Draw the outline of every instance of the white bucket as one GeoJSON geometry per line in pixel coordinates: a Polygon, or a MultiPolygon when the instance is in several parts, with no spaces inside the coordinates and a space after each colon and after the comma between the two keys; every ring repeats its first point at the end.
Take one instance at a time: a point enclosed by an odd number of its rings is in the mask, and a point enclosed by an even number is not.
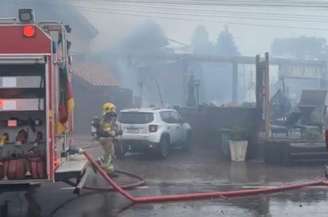
{"type": "Polygon", "coordinates": [[[239,161],[237,162],[245,161],[246,157],[248,142],[249,141],[234,141],[230,140],[229,143],[231,159],[233,161],[239,161]]]}

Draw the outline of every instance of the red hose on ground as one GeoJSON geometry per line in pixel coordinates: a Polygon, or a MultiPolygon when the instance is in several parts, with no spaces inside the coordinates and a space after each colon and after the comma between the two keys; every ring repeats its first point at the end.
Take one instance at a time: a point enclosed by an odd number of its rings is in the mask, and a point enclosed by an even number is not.
{"type": "MultiPolygon", "coordinates": [[[[139,176],[136,175],[122,170],[115,170],[115,173],[120,174],[127,175],[125,176],[131,177],[139,181],[133,182],[135,183],[121,185],[121,188],[126,190],[128,189],[132,189],[141,186],[145,184],[145,180],[139,176]]],[[[89,186],[85,186],[82,188],[86,190],[99,191],[117,191],[112,187],[101,187],[89,186]]]]}
{"type": "Polygon", "coordinates": [[[148,196],[135,197],[125,190],[120,186],[110,177],[108,175],[98,164],[87,152],[83,151],[83,153],[88,160],[106,181],[117,191],[122,195],[132,202],[137,203],[148,203],[171,202],[207,199],[222,198],[241,197],[262,194],[268,194],[273,193],[290,190],[300,189],[305,187],[312,186],[327,185],[327,181],[323,180],[314,181],[301,184],[292,184],[279,187],[263,188],[247,190],[240,190],[221,192],[218,191],[214,192],[194,193],[173,195],[148,196]]]}
{"type": "Polygon", "coordinates": [[[83,153],[87,159],[91,164],[100,174],[114,189],[120,193],[125,197],[131,201],[132,201],[133,203],[135,198],[122,188],[113,180],[108,176],[107,172],[103,170],[100,166],[87,152],[83,151],[83,153]]]}

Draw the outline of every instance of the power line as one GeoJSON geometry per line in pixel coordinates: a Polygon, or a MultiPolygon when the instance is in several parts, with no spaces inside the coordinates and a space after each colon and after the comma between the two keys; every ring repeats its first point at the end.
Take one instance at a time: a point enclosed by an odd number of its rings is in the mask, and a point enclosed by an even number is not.
{"type": "MultiPolygon", "coordinates": [[[[99,8],[85,7],[79,6],[72,4],[74,6],[88,12],[93,13],[98,13],[113,14],[125,16],[143,17],[148,18],[154,18],[174,20],[181,21],[192,21],[211,22],[225,24],[233,25],[250,26],[268,28],[273,28],[286,29],[284,28],[293,29],[312,30],[323,31],[327,31],[327,28],[307,27],[298,26],[290,25],[285,25],[259,24],[240,22],[234,22],[228,21],[224,22],[210,19],[214,17],[210,15],[190,14],[164,13],[160,13],[167,16],[160,16],[152,14],[148,12],[136,11],[132,11],[124,10],[124,12],[117,11],[111,10],[107,8],[99,8]],[[181,17],[186,15],[191,16],[197,16],[201,18],[205,17],[207,19],[200,19],[181,17]]],[[[151,1],[139,0],[141,1],[123,0],[118,1],[110,0],[105,1],[108,2],[113,2],[117,3],[128,2],[149,2],[151,1]]],[[[241,19],[247,19],[242,17],[228,17],[230,18],[241,19]]],[[[46,2],[54,5],[60,2],[46,2]]],[[[156,3],[165,2],[162,0],[157,0],[156,3]]],[[[222,18],[228,18],[226,15],[226,17],[220,16],[215,16],[222,18]]],[[[291,20],[281,20],[284,21],[293,21],[291,20]]],[[[169,1],[172,3],[175,1],[169,1]]],[[[256,19],[260,21],[262,19],[256,19]]],[[[27,1],[32,1],[30,0],[24,0],[27,1]]],[[[191,1],[187,1],[185,2],[190,2],[191,1]]],[[[221,0],[217,0],[216,2],[221,0]]],[[[94,0],[99,1],[100,0],[94,0]]],[[[238,1],[233,1],[236,2],[238,1]]]]}
{"type": "Polygon", "coordinates": [[[107,0],[103,2],[122,4],[137,4],[166,5],[177,5],[188,6],[192,5],[197,6],[218,6],[241,7],[271,7],[302,8],[307,8],[320,9],[328,7],[328,2],[316,1],[317,2],[305,1],[239,1],[229,1],[231,2],[217,0],[213,1],[206,0],[202,1],[194,1],[190,0],[186,1],[176,0],[177,1],[159,0],[154,1],[146,0],[118,0],[120,1],[114,0],[107,0]]]}
{"type": "MultiPolygon", "coordinates": [[[[196,11],[214,13],[233,13],[244,14],[248,15],[251,14],[260,15],[264,15],[268,16],[268,15],[289,17],[292,18],[297,18],[295,17],[303,18],[309,16],[321,19],[323,17],[324,17],[328,18],[328,16],[317,15],[309,14],[295,14],[287,13],[289,14],[283,13],[261,12],[247,11],[248,12],[242,11],[238,11],[232,10],[234,11],[228,10],[224,10],[204,9],[196,8],[176,7],[170,7],[156,6],[145,4],[147,5],[135,5],[137,6],[147,8],[158,9],[162,10],[166,10],[173,11],[171,10],[196,11]]],[[[129,5],[127,5],[122,5],[119,7],[125,7],[129,5]]]]}
{"type": "Polygon", "coordinates": [[[151,18],[167,19],[179,21],[200,21],[205,22],[203,21],[210,22],[233,25],[250,26],[260,27],[269,28],[273,28],[286,29],[284,28],[292,29],[311,30],[324,31],[328,31],[328,29],[326,28],[306,27],[287,25],[273,25],[269,24],[269,25],[260,24],[233,22],[227,21],[229,22],[216,21],[212,19],[198,19],[188,18],[169,16],[162,16],[136,13],[119,12],[115,11],[111,11],[107,9],[101,10],[100,9],[82,8],[80,7],[81,9],[91,13],[99,13],[110,14],[128,16],[140,17],[151,18]]]}
{"type": "Polygon", "coordinates": [[[224,15],[209,14],[189,13],[176,13],[172,12],[154,11],[136,10],[111,8],[113,9],[105,8],[85,7],[77,5],[73,5],[76,7],[85,9],[104,10],[108,10],[120,12],[124,12],[122,13],[128,12],[146,14],[157,14],[166,15],[181,16],[185,16],[213,18],[215,17],[217,18],[221,18],[242,19],[253,20],[262,21],[264,20],[269,21],[290,22],[314,23],[325,24],[327,22],[323,22],[321,18],[321,20],[304,20],[306,19],[301,20],[297,18],[291,19],[282,18],[264,17],[261,18],[257,17],[244,16],[224,15]]]}
{"type": "MultiPolygon", "coordinates": [[[[143,5],[144,0],[143,1],[123,0],[93,0],[92,3],[99,3],[99,2],[112,4],[113,2],[117,7],[118,3],[120,7],[134,6],[150,8],[164,10],[168,10],[172,13],[172,10],[180,10],[187,11],[185,10],[194,11],[214,13],[234,13],[243,14],[247,16],[252,15],[261,15],[270,16],[270,18],[274,18],[271,16],[279,16],[280,19],[282,15],[286,18],[310,18],[307,16],[311,16],[311,18],[316,18],[320,19],[324,18],[328,18],[328,16],[319,15],[313,14],[309,14],[279,13],[270,12],[246,11],[218,10],[201,8],[197,7],[198,8],[188,8],[179,6],[179,7],[168,6],[164,7],[156,4],[161,2],[160,0],[156,0],[156,2],[151,2],[143,5]],[[127,2],[132,4],[123,4],[127,2]],[[149,3],[157,3],[154,5],[149,3]]],[[[64,3],[71,2],[89,2],[85,0],[68,0],[64,3]]],[[[56,2],[46,2],[46,3],[55,5],[65,2],[59,0],[56,2]]],[[[32,0],[11,0],[16,2],[25,1],[34,1],[32,0]]],[[[217,3],[221,1],[225,2],[225,0],[216,0],[212,1],[217,3]]],[[[288,2],[288,0],[282,1],[276,0],[275,2],[288,2]]],[[[230,0],[230,2],[240,2],[242,0],[233,1],[235,0],[230,0]]],[[[192,0],[187,0],[186,3],[190,2],[196,2],[192,0]]],[[[241,2],[250,2],[249,0],[245,0],[241,2]]],[[[80,6],[82,5],[71,4],[74,6],[80,6]]],[[[264,2],[262,0],[255,2],[264,2]]],[[[170,1],[168,2],[174,3],[174,1],[170,1]]],[[[324,1],[328,5],[328,1],[324,1]]],[[[313,22],[317,22],[317,20],[313,20],[313,22]]],[[[305,22],[312,21],[312,20],[308,20],[305,22]]],[[[188,6],[187,4],[182,6],[188,6]]],[[[271,2],[267,1],[263,0],[266,2],[271,2]]],[[[306,2],[305,0],[301,2],[306,2]]],[[[182,2],[181,0],[178,2],[182,2]]],[[[254,0],[250,0],[252,1],[254,2],[254,0]]],[[[209,2],[209,0],[206,1],[209,2]]],[[[291,1],[294,2],[296,1],[291,1]]],[[[110,8],[113,9],[115,8],[110,8]]]]}

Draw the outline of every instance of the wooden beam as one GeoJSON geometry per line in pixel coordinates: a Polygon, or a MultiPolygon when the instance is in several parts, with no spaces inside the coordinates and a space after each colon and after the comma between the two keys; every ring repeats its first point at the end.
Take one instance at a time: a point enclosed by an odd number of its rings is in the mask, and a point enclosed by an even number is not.
{"type": "MultiPolygon", "coordinates": [[[[235,62],[238,64],[256,64],[256,58],[249,56],[240,56],[228,57],[212,55],[206,55],[184,54],[162,54],[158,55],[154,54],[143,54],[135,52],[136,53],[120,54],[112,54],[113,56],[117,56],[129,58],[140,58],[160,60],[164,60],[166,61],[171,60],[179,61],[183,60],[192,61],[210,62],[225,63],[231,63],[235,62]]],[[[328,61],[318,60],[305,60],[295,59],[275,58],[270,58],[270,65],[288,64],[293,65],[302,65],[300,64],[309,65],[325,65],[328,61]]]]}
{"type": "Polygon", "coordinates": [[[233,71],[232,76],[232,101],[233,103],[237,103],[238,101],[238,64],[237,62],[233,62],[232,67],[233,71]]]}

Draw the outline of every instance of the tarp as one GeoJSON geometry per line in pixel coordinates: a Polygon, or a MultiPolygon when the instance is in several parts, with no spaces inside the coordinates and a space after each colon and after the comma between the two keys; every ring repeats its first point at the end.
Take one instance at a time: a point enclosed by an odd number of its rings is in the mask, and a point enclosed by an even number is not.
{"type": "Polygon", "coordinates": [[[303,90],[302,93],[299,105],[299,107],[305,107],[309,106],[318,107],[326,105],[327,90],[303,90]]]}
{"type": "Polygon", "coordinates": [[[57,134],[60,134],[64,132],[67,128],[67,123],[69,119],[69,117],[72,113],[74,109],[74,102],[72,86],[70,78],[66,67],[62,67],[64,68],[60,68],[59,73],[60,90],[59,109],[59,119],[57,123],[57,134]]]}

